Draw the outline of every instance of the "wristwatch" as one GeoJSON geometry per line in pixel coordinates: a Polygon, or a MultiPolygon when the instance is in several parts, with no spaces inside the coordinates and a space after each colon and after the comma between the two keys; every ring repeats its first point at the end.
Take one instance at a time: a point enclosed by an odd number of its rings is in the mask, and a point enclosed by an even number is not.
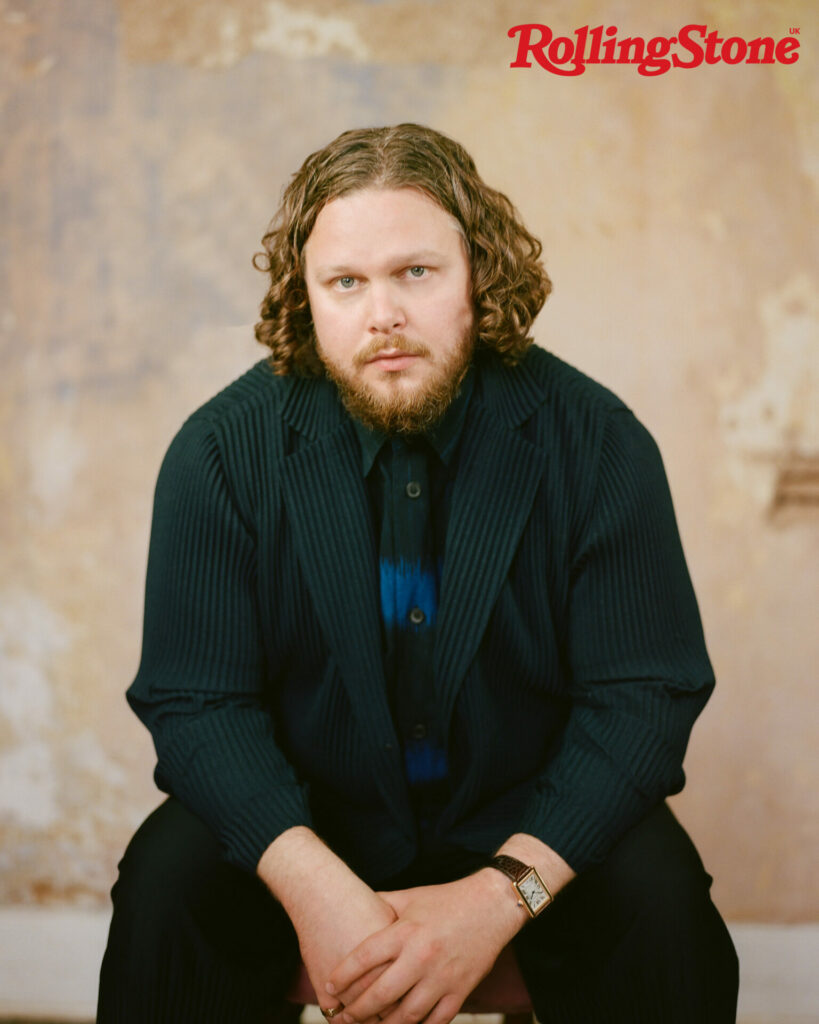
{"type": "Polygon", "coordinates": [[[553,900],[553,896],[539,875],[534,866],[529,866],[513,857],[506,855],[497,855],[489,859],[489,865],[499,870],[511,880],[513,887],[520,898],[519,902],[527,911],[532,919],[541,913],[553,900]]]}

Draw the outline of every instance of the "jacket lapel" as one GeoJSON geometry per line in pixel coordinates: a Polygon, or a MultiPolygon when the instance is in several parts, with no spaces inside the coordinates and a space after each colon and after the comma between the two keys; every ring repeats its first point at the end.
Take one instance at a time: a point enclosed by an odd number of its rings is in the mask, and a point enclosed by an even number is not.
{"type": "Polygon", "coordinates": [[[481,395],[475,394],[464,433],[447,534],[435,654],[435,679],[441,705],[442,724],[447,734],[458,690],[474,657],[520,539],[545,468],[545,454],[522,437],[515,427],[527,418],[544,397],[539,384],[523,364],[511,372],[491,363],[481,374],[481,395]]]}
{"type": "Polygon", "coordinates": [[[365,742],[369,744],[374,773],[388,805],[406,822],[410,812],[398,743],[387,700],[383,665],[376,547],[361,466],[360,449],[351,423],[340,409],[334,390],[328,392],[322,381],[296,382],[282,414],[308,436],[321,435],[312,443],[302,446],[284,459],[282,482],[283,494],[300,564],[324,633],[346,687],[365,742]]]}

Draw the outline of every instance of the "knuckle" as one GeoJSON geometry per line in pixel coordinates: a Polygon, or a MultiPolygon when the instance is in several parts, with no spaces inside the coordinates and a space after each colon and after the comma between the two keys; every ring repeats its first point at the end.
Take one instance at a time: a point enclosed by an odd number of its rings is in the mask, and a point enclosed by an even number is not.
{"type": "Polygon", "coordinates": [[[371,956],[367,947],[353,951],[352,957],[357,967],[361,968],[365,968],[369,967],[371,956]]]}
{"type": "Polygon", "coordinates": [[[427,966],[440,960],[443,952],[443,947],[441,941],[428,939],[420,945],[419,952],[419,958],[422,964],[427,966]]]}

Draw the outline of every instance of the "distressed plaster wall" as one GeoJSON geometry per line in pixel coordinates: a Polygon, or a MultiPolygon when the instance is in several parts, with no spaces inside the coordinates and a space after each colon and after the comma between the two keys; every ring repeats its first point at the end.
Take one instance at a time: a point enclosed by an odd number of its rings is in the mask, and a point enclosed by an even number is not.
{"type": "Polygon", "coordinates": [[[413,119],[439,127],[467,144],[485,177],[512,197],[543,244],[556,291],[536,325],[536,339],[617,390],[654,432],[664,454],[719,685],[691,740],[687,789],[674,803],[716,877],[716,901],[731,919],[794,921],[816,918],[816,730],[811,724],[817,656],[817,519],[808,512],[771,515],[775,477],[782,458],[818,451],[816,323],[817,76],[815,6],[808,0],[725,2],[658,3],[425,0],[264,2],[256,0],[65,0],[0,0],[0,288],[0,903],[102,904],[126,839],[158,797],[149,779],[154,757],[148,737],[121,696],[136,668],[152,487],[164,448],[187,413],[261,355],[251,334],[263,283],[248,262],[285,181],[307,153],[349,126],[413,119]],[[543,20],[565,34],[584,24],[617,24],[625,35],[673,34],[685,22],[706,23],[725,34],[782,36],[800,26],[803,56],[791,67],[716,66],[644,79],[631,67],[591,67],[581,77],[560,79],[538,69],[512,70],[511,24],[543,20]]]}

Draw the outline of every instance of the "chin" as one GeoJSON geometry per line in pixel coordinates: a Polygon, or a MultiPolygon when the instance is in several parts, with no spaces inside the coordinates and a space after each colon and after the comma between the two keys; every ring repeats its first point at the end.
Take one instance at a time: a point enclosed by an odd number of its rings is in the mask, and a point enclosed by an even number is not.
{"type": "MultiPolygon", "coordinates": [[[[433,382],[428,375],[419,376],[412,369],[393,371],[381,371],[372,389],[389,396],[397,392],[408,393],[413,393],[425,390],[433,382]]],[[[366,381],[363,386],[367,386],[366,381]]]]}

